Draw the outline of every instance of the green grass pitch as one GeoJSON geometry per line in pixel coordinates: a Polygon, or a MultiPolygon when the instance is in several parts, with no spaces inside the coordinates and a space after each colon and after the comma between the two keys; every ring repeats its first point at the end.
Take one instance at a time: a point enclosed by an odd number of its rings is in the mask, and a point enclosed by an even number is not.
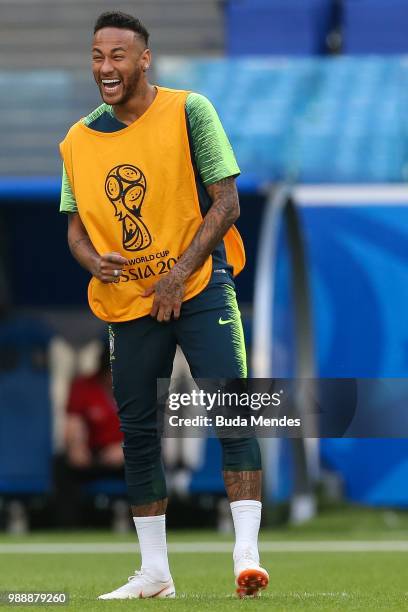
{"type": "MultiPolygon", "coordinates": [[[[10,544],[79,543],[123,543],[129,546],[136,542],[135,535],[118,536],[105,532],[59,533],[39,533],[18,538],[0,535],[0,559],[1,591],[9,590],[28,591],[66,591],[71,600],[67,606],[41,606],[48,610],[135,610],[188,611],[271,610],[279,612],[290,610],[315,610],[331,612],[337,610],[386,610],[399,611],[408,610],[408,550],[397,550],[400,544],[408,543],[408,518],[406,514],[393,514],[389,521],[385,513],[354,512],[334,513],[319,518],[303,528],[264,530],[260,542],[292,546],[312,543],[339,542],[355,544],[362,542],[396,544],[396,551],[340,552],[286,550],[262,553],[262,563],[270,572],[270,587],[257,600],[237,600],[234,595],[231,554],[227,552],[172,552],[169,557],[177,591],[177,600],[96,601],[97,595],[117,587],[139,566],[139,555],[135,552],[50,554],[16,553],[6,549],[10,544]]],[[[169,543],[209,542],[233,544],[231,538],[207,531],[195,532],[173,532],[169,534],[169,543]]],[[[12,608],[4,603],[2,608],[12,608]]]]}

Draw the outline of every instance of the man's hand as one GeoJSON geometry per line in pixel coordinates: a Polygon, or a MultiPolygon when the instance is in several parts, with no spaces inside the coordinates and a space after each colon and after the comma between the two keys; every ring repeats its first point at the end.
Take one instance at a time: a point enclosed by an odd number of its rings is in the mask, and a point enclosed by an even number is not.
{"type": "Polygon", "coordinates": [[[70,465],[79,468],[85,468],[90,466],[92,462],[92,455],[88,445],[88,433],[85,421],[78,414],[68,414],[67,417],[65,427],[65,440],[67,459],[70,465]]]}
{"type": "Polygon", "coordinates": [[[175,319],[179,319],[182,300],[185,292],[185,282],[205,261],[221,241],[228,230],[239,216],[239,202],[234,177],[228,177],[208,186],[207,190],[212,200],[212,204],[189,246],[180,258],[175,266],[166,276],[145,292],[145,297],[155,294],[153,306],[150,314],[160,322],[170,320],[172,315],[175,319]]]}
{"type": "Polygon", "coordinates": [[[122,446],[120,443],[113,443],[101,449],[98,455],[98,459],[101,465],[109,467],[118,468],[122,466],[124,462],[124,458],[122,446]]]}
{"type": "Polygon", "coordinates": [[[154,285],[145,291],[144,296],[145,297],[155,294],[153,305],[150,315],[155,318],[160,322],[169,322],[173,314],[173,319],[179,319],[182,301],[185,291],[185,281],[181,272],[175,266],[168,274],[154,285]]]}
{"type": "Polygon", "coordinates": [[[127,260],[118,253],[115,252],[111,252],[98,257],[95,263],[95,268],[92,275],[94,276],[104,283],[110,283],[118,281],[123,271],[123,266],[127,264],[127,260]]]}
{"type": "Polygon", "coordinates": [[[67,454],[69,464],[73,467],[78,468],[86,468],[91,466],[92,460],[92,456],[90,450],[84,446],[80,445],[70,447],[67,454]]]}
{"type": "Polygon", "coordinates": [[[111,283],[118,280],[123,271],[123,266],[129,262],[118,253],[114,252],[108,253],[100,256],[94,248],[78,213],[72,213],[68,215],[68,243],[72,254],[78,262],[94,276],[104,283],[111,283]]]}

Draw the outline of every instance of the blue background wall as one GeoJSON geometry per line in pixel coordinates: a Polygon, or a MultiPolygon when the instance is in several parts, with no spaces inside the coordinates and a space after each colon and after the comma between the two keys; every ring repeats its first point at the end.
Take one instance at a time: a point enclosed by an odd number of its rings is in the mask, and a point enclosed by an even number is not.
{"type": "MultiPolygon", "coordinates": [[[[317,377],[406,378],[408,369],[408,321],[406,316],[408,301],[408,208],[384,201],[382,206],[359,205],[349,202],[336,206],[330,205],[306,206],[299,209],[303,231],[311,292],[317,377]]],[[[323,465],[340,473],[344,481],[346,495],[351,500],[372,505],[385,505],[408,506],[408,439],[326,439],[321,441],[321,454],[323,465]]],[[[274,375],[278,377],[294,376],[294,348],[293,306],[287,243],[282,230],[280,237],[275,293],[275,316],[272,342],[274,375]]],[[[290,494],[291,464],[288,460],[288,447],[282,447],[280,480],[275,493],[279,500],[290,494]]],[[[390,393],[385,405],[393,403],[393,385],[389,384],[390,393]]],[[[386,423],[387,415],[386,410],[382,417],[386,423]]]]}

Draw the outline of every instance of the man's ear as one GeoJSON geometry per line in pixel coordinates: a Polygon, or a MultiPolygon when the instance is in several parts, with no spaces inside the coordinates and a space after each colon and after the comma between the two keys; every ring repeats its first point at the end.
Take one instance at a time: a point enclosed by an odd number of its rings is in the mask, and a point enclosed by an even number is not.
{"type": "Polygon", "coordinates": [[[142,59],[142,68],[145,73],[150,67],[151,63],[151,53],[149,49],[146,49],[143,54],[142,59]]]}

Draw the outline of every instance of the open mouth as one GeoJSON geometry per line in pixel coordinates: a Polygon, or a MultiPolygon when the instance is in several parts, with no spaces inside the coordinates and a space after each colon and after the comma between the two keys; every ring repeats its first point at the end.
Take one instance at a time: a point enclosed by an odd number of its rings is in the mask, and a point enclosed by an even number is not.
{"type": "Polygon", "coordinates": [[[102,79],[102,85],[104,92],[109,93],[107,94],[112,94],[116,93],[119,89],[121,82],[119,79],[102,79]]]}

